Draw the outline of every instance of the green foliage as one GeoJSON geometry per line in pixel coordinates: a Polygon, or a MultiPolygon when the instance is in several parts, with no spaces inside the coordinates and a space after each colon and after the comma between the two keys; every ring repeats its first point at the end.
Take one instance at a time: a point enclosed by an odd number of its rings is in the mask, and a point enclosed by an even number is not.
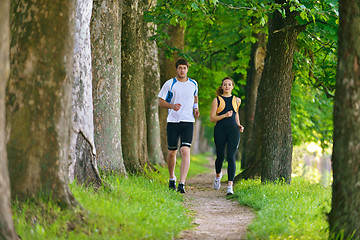
{"type": "MultiPolygon", "coordinates": [[[[206,21],[199,15],[188,20],[189,24],[186,30],[185,47],[185,52],[192,57],[193,62],[188,74],[198,81],[200,89],[199,92],[200,104],[202,115],[206,115],[206,119],[205,123],[208,123],[208,117],[210,113],[211,102],[216,95],[215,93],[217,89],[221,84],[221,80],[228,75],[234,79],[236,86],[234,90],[234,94],[243,98],[245,93],[242,87],[246,82],[246,77],[251,43],[246,34],[250,32],[252,28],[249,26],[247,13],[246,11],[230,10],[225,6],[217,4],[217,8],[211,14],[214,24],[206,21]]],[[[252,38],[251,32],[250,37],[252,38]]]]}
{"type": "Polygon", "coordinates": [[[291,97],[291,114],[293,138],[293,145],[300,145],[306,142],[312,142],[319,143],[322,148],[325,149],[332,145],[333,120],[332,117],[333,99],[329,99],[323,91],[308,85],[305,85],[299,82],[294,82],[291,97]]]}
{"type": "Polygon", "coordinates": [[[328,229],[327,214],[330,210],[331,206],[331,188],[325,188],[320,185],[311,184],[302,178],[294,178],[291,185],[278,183],[279,184],[261,184],[261,180],[243,180],[236,185],[234,198],[238,200],[240,204],[252,207],[256,212],[257,217],[249,227],[248,239],[327,239],[329,234],[328,229]]]}
{"type": "Polygon", "coordinates": [[[184,52],[180,50],[180,56],[188,58],[192,64],[188,75],[199,81],[199,101],[201,112],[201,118],[206,126],[212,128],[213,126],[208,120],[212,100],[222,78],[229,76],[233,78],[236,84],[234,94],[242,98],[245,104],[245,88],[251,44],[256,42],[255,34],[261,32],[266,33],[269,16],[275,11],[280,12],[284,18],[291,12],[298,11],[297,23],[292,26],[301,30],[297,40],[298,46],[294,56],[294,81],[292,93],[292,126],[295,146],[307,142],[319,142],[322,147],[326,148],[331,145],[332,131],[332,109],[336,78],[337,52],[336,48],[338,24],[338,2],[334,0],[288,0],[283,5],[271,0],[255,1],[251,0],[241,1],[237,0],[215,1],[194,0],[180,1],[158,1],[158,5],[147,14],[147,20],[155,22],[158,26],[155,38],[159,46],[164,49],[169,57],[173,51],[179,50],[166,43],[167,36],[164,28],[168,25],[179,24],[186,27],[184,52]]]}
{"type": "Polygon", "coordinates": [[[333,98],[335,90],[337,57],[337,38],[338,18],[337,1],[330,0],[322,1],[312,1],[301,1],[300,10],[302,11],[299,20],[299,24],[307,25],[306,30],[300,33],[298,37],[298,49],[294,57],[294,80],[292,92],[292,112],[291,116],[294,144],[299,145],[303,143],[312,141],[320,144],[323,149],[328,148],[332,143],[333,122],[332,118],[333,98]]]}

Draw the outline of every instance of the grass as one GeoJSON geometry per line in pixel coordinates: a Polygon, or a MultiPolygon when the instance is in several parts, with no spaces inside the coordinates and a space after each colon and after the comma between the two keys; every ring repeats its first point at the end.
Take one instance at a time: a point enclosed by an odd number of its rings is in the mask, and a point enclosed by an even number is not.
{"type": "Polygon", "coordinates": [[[249,227],[248,239],[328,239],[329,229],[328,231],[327,213],[329,213],[331,208],[331,187],[326,188],[318,184],[313,184],[299,177],[294,179],[290,185],[281,183],[275,184],[261,184],[259,180],[244,180],[236,184],[234,198],[238,200],[241,205],[245,205],[253,208],[256,212],[256,218],[249,227]]]}
{"type": "MultiPolygon", "coordinates": [[[[110,188],[102,188],[96,192],[92,189],[72,183],[70,187],[75,197],[82,207],[71,210],[62,210],[54,203],[46,201],[15,202],[13,206],[15,229],[22,239],[148,239],[174,239],[181,231],[192,227],[190,214],[183,204],[183,196],[173,191],[168,190],[168,174],[167,169],[158,166],[159,172],[147,172],[140,176],[131,176],[127,178],[113,175],[103,176],[110,188]]],[[[203,165],[207,162],[205,155],[191,156],[191,168],[189,176],[208,171],[203,165]]],[[[180,160],[177,165],[177,176],[179,176],[180,160]]]]}
{"type": "MultiPolygon", "coordinates": [[[[168,170],[157,165],[158,172],[146,172],[140,176],[121,177],[113,175],[103,176],[110,188],[101,188],[97,193],[91,188],[86,188],[73,183],[70,187],[75,197],[83,208],[79,208],[71,210],[62,210],[54,203],[45,201],[29,202],[21,203],[16,201],[13,206],[14,220],[17,233],[24,239],[149,239],[173,239],[183,230],[192,228],[190,213],[183,205],[183,195],[168,190],[168,170]]],[[[326,215],[330,210],[331,194],[331,188],[311,183],[301,178],[294,178],[290,185],[280,183],[276,184],[261,184],[259,180],[244,180],[237,183],[235,187],[235,194],[232,198],[237,200],[242,205],[248,206],[255,210],[256,218],[249,227],[248,239],[328,239],[328,226],[326,215]]],[[[209,171],[204,165],[208,163],[206,155],[191,156],[191,165],[188,177],[209,171]]],[[[180,161],[177,161],[176,176],[179,176],[180,161]]]]}
{"type": "MultiPolygon", "coordinates": [[[[191,158],[190,167],[187,178],[203,173],[208,172],[209,170],[205,165],[209,162],[207,158],[210,154],[201,154],[197,155],[192,155],[191,158]]],[[[159,167],[157,168],[161,174],[159,176],[162,178],[158,178],[159,181],[166,182],[168,181],[168,169],[159,167]]],[[[175,174],[178,179],[180,178],[180,165],[181,159],[177,159],[175,171],[175,174]]]]}

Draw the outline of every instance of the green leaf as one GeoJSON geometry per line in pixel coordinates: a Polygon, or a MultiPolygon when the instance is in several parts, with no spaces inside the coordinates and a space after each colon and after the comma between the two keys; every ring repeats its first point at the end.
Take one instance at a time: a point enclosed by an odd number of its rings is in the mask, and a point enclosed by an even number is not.
{"type": "Polygon", "coordinates": [[[170,20],[170,24],[174,26],[177,25],[178,21],[176,17],[172,17],[170,20]]]}
{"type": "Polygon", "coordinates": [[[191,4],[191,7],[196,11],[199,9],[196,3],[195,2],[191,4]]]}
{"type": "Polygon", "coordinates": [[[300,17],[304,20],[308,19],[307,18],[307,15],[303,10],[300,14],[300,17]]]}
{"type": "Polygon", "coordinates": [[[253,37],[251,37],[250,40],[252,43],[256,43],[257,42],[257,38],[253,37]]]}
{"type": "Polygon", "coordinates": [[[260,20],[260,24],[261,26],[265,26],[266,22],[263,16],[260,20]]]}
{"type": "Polygon", "coordinates": [[[181,20],[180,22],[180,26],[186,28],[187,24],[185,20],[181,20]]]}

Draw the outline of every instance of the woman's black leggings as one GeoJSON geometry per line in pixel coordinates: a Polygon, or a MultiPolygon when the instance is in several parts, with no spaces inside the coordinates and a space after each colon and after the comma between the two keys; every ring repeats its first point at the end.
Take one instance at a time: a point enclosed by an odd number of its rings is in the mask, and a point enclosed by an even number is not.
{"type": "Polygon", "coordinates": [[[221,171],[224,160],[225,154],[225,148],[227,145],[227,157],[228,167],[227,171],[228,175],[228,181],[233,181],[235,176],[236,169],[235,158],[236,151],[238,147],[240,138],[240,131],[237,125],[232,124],[230,125],[216,125],[214,129],[214,138],[216,149],[217,159],[216,157],[215,166],[216,172],[218,175],[221,171]]]}

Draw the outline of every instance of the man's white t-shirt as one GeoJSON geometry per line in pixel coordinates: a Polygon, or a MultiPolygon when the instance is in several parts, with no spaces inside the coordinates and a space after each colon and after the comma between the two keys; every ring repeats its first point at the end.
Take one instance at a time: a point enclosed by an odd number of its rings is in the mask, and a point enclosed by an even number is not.
{"type": "MultiPolygon", "coordinates": [[[[180,110],[176,111],[172,109],[168,109],[168,113],[167,122],[171,122],[175,123],[182,122],[196,122],[193,113],[194,96],[198,96],[198,85],[196,81],[192,79],[188,78],[189,79],[185,82],[176,81],[172,88],[171,92],[173,93],[173,97],[170,103],[175,104],[181,104],[180,110]]],[[[166,81],[162,87],[158,95],[162,99],[166,100],[167,95],[170,90],[173,83],[173,78],[166,81]]]]}

